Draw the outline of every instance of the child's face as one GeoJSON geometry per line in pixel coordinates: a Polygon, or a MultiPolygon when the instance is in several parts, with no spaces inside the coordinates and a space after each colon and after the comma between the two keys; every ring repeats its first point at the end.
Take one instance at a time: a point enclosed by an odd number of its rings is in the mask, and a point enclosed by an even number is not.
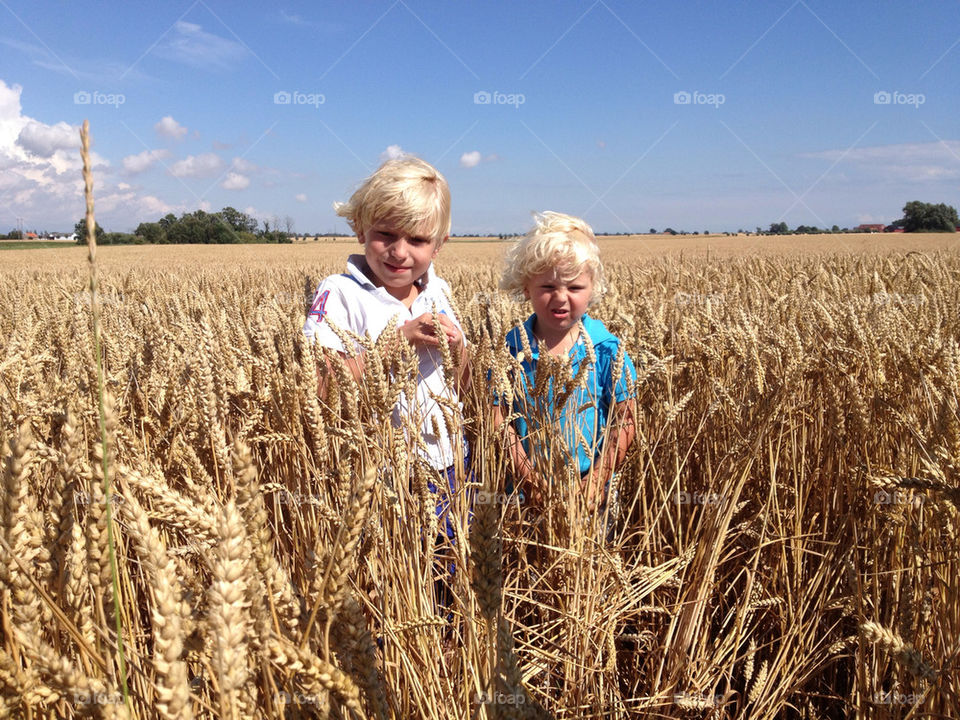
{"type": "Polygon", "coordinates": [[[385,287],[393,296],[406,297],[415,281],[422,276],[438,253],[444,241],[435,242],[429,234],[410,234],[393,226],[387,222],[380,222],[365,230],[358,236],[360,244],[364,246],[365,258],[370,269],[376,277],[372,278],[378,286],[385,287]]]}
{"type": "Polygon", "coordinates": [[[530,301],[537,318],[538,329],[545,334],[563,335],[578,323],[586,311],[593,292],[593,282],[591,274],[586,270],[572,280],[561,280],[555,270],[548,270],[529,278],[524,288],[525,295],[530,301]]]}

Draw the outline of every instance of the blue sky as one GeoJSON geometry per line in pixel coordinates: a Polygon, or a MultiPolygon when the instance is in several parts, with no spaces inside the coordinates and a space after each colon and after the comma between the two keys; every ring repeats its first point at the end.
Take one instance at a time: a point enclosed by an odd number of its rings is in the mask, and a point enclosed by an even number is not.
{"type": "Polygon", "coordinates": [[[615,0],[496,2],[288,2],[242,5],[214,0],[159,3],[80,3],[0,0],[0,232],[15,227],[20,216],[26,229],[67,230],[83,213],[76,132],[88,117],[95,142],[98,221],[108,230],[126,231],[165,214],[231,205],[262,219],[291,217],[296,232],[348,231],[331,209],[390,153],[410,151],[435,164],[451,183],[454,233],[517,232],[529,227],[531,211],[550,209],[581,215],[600,233],[673,229],[727,231],[779,223],[825,226],[893,221],[909,199],[960,205],[960,1],[915,3],[806,0],[650,3],[615,0]]]}

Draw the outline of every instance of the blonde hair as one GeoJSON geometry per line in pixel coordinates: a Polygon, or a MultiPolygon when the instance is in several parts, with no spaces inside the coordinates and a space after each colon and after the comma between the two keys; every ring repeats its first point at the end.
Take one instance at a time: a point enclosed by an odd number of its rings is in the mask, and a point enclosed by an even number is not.
{"type": "Polygon", "coordinates": [[[447,181],[432,165],[412,155],[404,155],[385,162],[355,191],[347,202],[334,203],[335,212],[346,220],[358,236],[381,221],[389,223],[392,229],[404,231],[412,235],[425,234],[436,243],[447,237],[451,227],[450,194],[447,181]]]}
{"type": "Polygon", "coordinates": [[[592,301],[605,293],[607,288],[596,238],[590,226],[580,218],[556,212],[546,211],[534,214],[536,226],[510,248],[507,254],[505,270],[499,286],[517,298],[524,298],[524,289],[530,278],[548,270],[553,270],[561,281],[568,282],[576,278],[585,271],[590,273],[593,283],[592,301]]]}

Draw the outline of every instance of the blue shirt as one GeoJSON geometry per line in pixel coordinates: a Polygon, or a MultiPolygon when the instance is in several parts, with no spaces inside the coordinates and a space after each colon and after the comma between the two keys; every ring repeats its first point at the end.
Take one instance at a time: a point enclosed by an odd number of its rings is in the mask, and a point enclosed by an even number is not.
{"type": "MultiPolygon", "coordinates": [[[[512,411],[520,416],[514,420],[514,427],[528,456],[549,461],[550,453],[565,447],[568,458],[575,456],[581,475],[589,471],[592,463],[600,456],[604,432],[614,405],[633,397],[637,374],[633,363],[625,353],[619,377],[614,380],[613,373],[622,342],[608,331],[602,322],[583,315],[582,324],[593,346],[595,361],[585,369],[585,381],[576,386],[560,408],[555,408],[558,392],[552,377],[544,394],[535,393],[536,370],[539,359],[538,344],[533,332],[535,315],[531,315],[521,328],[514,328],[506,337],[507,347],[516,358],[523,350],[521,331],[526,334],[532,356],[523,358],[522,394],[515,395],[512,411]],[[558,443],[555,433],[558,427],[563,443],[558,443]]],[[[588,362],[587,344],[582,333],[569,353],[572,377],[576,377],[583,363],[588,362]]]]}

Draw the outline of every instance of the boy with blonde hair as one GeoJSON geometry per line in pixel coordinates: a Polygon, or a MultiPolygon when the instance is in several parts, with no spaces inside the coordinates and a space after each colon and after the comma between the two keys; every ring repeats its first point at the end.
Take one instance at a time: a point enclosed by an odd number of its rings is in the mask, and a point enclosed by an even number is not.
{"type": "MultiPolygon", "coordinates": [[[[414,156],[406,155],[386,162],[357,189],[346,203],[335,203],[336,214],[346,218],[364,251],[349,256],[346,273],[327,277],[320,283],[302,332],[320,345],[338,351],[357,380],[364,375],[364,352],[357,342],[349,349],[345,344],[351,333],[376,339],[391,326],[395,342],[410,343],[416,350],[419,359],[415,399],[402,398],[393,411],[392,420],[395,427],[403,427],[405,416],[415,415],[420,421],[425,457],[439,478],[454,489],[455,466],[464,456],[447,432],[441,405],[461,408],[455,387],[448,386],[443,373],[441,344],[446,343],[453,356],[460,355],[463,372],[455,384],[468,383],[464,336],[448,297],[450,290],[446,282],[436,275],[432,264],[449,235],[451,225],[449,185],[433,166],[414,156]],[[442,334],[436,331],[435,317],[442,334]]],[[[453,526],[447,517],[447,536],[453,539],[453,526]]],[[[437,509],[438,515],[445,514],[446,500],[437,509]]]]}
{"type": "Polygon", "coordinates": [[[634,438],[636,410],[634,390],[637,375],[633,363],[623,350],[621,341],[607,330],[603,323],[586,315],[587,307],[607,290],[596,238],[590,226],[580,218],[553,212],[535,214],[536,226],[511,248],[500,287],[517,297],[528,299],[534,312],[521,327],[514,328],[505,339],[511,353],[522,361],[521,392],[515,395],[512,409],[515,437],[509,451],[522,487],[530,502],[539,504],[546,489],[540,470],[550,467],[556,440],[551,434],[558,431],[569,454],[564,460],[580,479],[588,509],[604,508],[610,479],[623,462],[634,438]],[[560,408],[556,406],[560,387],[535,388],[538,362],[546,355],[557,356],[570,364],[570,377],[577,381],[560,408]]]}

